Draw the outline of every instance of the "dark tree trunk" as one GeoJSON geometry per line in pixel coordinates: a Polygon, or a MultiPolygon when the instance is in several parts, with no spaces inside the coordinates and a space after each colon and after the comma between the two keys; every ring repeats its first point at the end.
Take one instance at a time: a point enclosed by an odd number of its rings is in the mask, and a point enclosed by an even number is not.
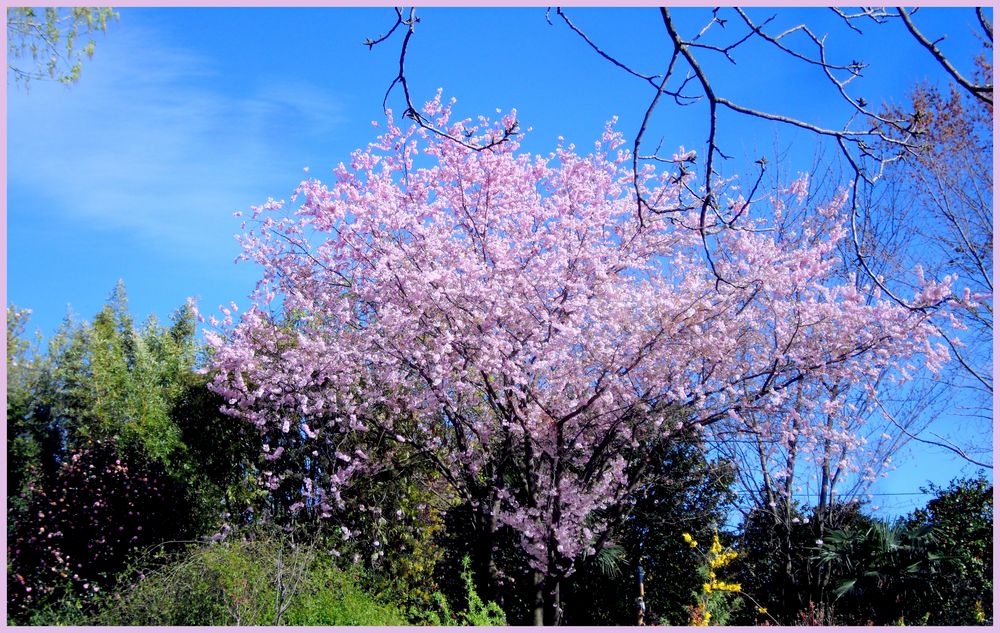
{"type": "Polygon", "coordinates": [[[551,583],[548,596],[549,600],[548,610],[550,614],[549,623],[554,626],[561,626],[562,612],[560,596],[560,581],[556,580],[551,583]]]}
{"type": "Polygon", "coordinates": [[[476,512],[476,528],[477,536],[475,544],[474,563],[477,569],[477,576],[485,583],[480,589],[480,595],[486,602],[493,601],[506,611],[505,599],[501,587],[502,575],[495,558],[496,534],[498,528],[496,514],[499,509],[497,503],[493,512],[485,511],[476,512]]]}
{"type": "Polygon", "coordinates": [[[561,579],[545,577],[541,572],[534,572],[533,578],[534,582],[535,596],[532,622],[534,626],[560,626],[563,614],[561,606],[561,579]]]}
{"type": "Polygon", "coordinates": [[[546,592],[544,575],[540,572],[536,571],[533,576],[535,593],[533,616],[533,626],[545,626],[545,602],[546,592]]]}

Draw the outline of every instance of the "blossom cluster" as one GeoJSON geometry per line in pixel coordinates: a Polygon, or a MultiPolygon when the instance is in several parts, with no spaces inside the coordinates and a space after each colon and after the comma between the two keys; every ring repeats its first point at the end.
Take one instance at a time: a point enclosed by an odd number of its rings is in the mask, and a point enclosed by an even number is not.
{"type": "MultiPolygon", "coordinates": [[[[417,127],[403,131],[390,119],[379,140],[335,169],[332,184],[307,179],[296,191],[297,210],[271,199],[244,222],[242,259],[259,263],[263,272],[247,312],[230,315],[205,337],[214,347],[215,391],[225,397],[227,413],[247,419],[268,435],[306,446],[308,466],[296,484],[305,505],[335,512],[352,481],[375,466],[363,447],[370,434],[427,457],[473,507],[517,531],[533,567],[547,573],[567,574],[605,528],[595,512],[625,502],[632,484],[630,468],[649,446],[693,429],[772,435],[787,444],[856,447],[861,443],[846,426],[826,424],[825,412],[841,404],[822,387],[830,381],[866,385],[921,354],[932,369],[946,358],[931,314],[906,310],[886,300],[870,300],[854,281],[837,278],[837,249],[845,236],[839,199],[779,234],[767,229],[771,215],[749,209],[733,227],[717,227],[708,243],[691,199],[673,211],[639,221],[636,190],[647,200],[684,200],[691,197],[690,175],[644,170],[636,183],[623,137],[610,125],[589,156],[562,145],[547,157],[520,154],[515,140],[478,152],[417,127]],[[708,247],[716,267],[705,266],[708,247]]],[[[427,118],[457,138],[487,137],[512,121],[512,112],[494,129],[488,121],[451,121],[450,106],[436,98],[426,105],[427,118]]],[[[918,290],[918,299],[934,300],[944,292],[940,284],[918,290]]],[[[271,484],[280,487],[289,469],[274,469],[271,484]]],[[[392,459],[391,446],[378,459],[392,459]]]]}

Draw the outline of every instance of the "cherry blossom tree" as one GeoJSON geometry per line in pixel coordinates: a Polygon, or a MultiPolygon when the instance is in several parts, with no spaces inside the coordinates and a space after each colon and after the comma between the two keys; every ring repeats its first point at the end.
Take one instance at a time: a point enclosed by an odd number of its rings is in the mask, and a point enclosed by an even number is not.
{"type": "MultiPolygon", "coordinates": [[[[728,214],[703,217],[690,171],[643,168],[637,178],[623,138],[610,124],[589,155],[561,145],[547,157],[518,154],[515,113],[491,121],[451,121],[450,106],[436,98],[426,105],[422,117],[443,135],[418,124],[404,131],[390,121],[377,141],[336,168],[331,185],[308,179],[295,192],[296,211],[270,199],[244,223],[243,256],[264,268],[250,307],[238,319],[231,309],[207,338],[214,347],[215,390],[228,400],[227,413],[306,444],[319,468],[303,481],[301,505],[335,518],[352,483],[392,461],[392,446],[430,461],[459,497],[474,507],[474,528],[485,544],[503,527],[515,529],[535,575],[535,623],[559,623],[559,583],[609,537],[617,508],[626,508],[654,447],[693,430],[733,438],[777,437],[786,444],[840,446],[846,463],[862,446],[846,425],[828,423],[828,413],[843,406],[828,384],[869,384],[889,373],[903,381],[912,362],[936,369],[949,358],[937,325],[953,293],[948,282],[927,281],[909,300],[915,311],[836,279],[837,247],[849,234],[842,211],[846,194],[803,215],[793,228],[781,220],[805,193],[803,180],[763,202],[750,203],[729,186],[728,214]],[[664,212],[641,217],[634,213],[639,195],[664,212]],[[372,437],[379,443],[379,460],[367,459],[372,437]]],[[[274,472],[269,483],[276,488],[288,473],[274,472]]],[[[496,583],[506,572],[487,561],[496,583]]],[[[680,152],[675,167],[691,157],[680,152]]]]}

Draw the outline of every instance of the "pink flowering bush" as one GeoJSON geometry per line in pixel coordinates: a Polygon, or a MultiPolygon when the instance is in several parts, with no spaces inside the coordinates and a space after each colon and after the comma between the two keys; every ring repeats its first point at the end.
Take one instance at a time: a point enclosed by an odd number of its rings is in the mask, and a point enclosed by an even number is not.
{"type": "MultiPolygon", "coordinates": [[[[848,431],[813,421],[836,406],[821,388],[824,381],[865,385],[919,356],[932,370],[947,358],[930,315],[868,297],[851,281],[836,278],[837,248],[845,236],[840,198],[777,232],[769,230],[786,202],[751,203],[730,227],[717,222],[704,228],[718,278],[708,265],[690,176],[647,169],[640,174],[638,190],[659,209],[675,203],[676,211],[638,218],[630,154],[611,125],[587,156],[563,145],[546,157],[519,153],[516,141],[478,152],[419,128],[398,129],[391,119],[378,140],[335,169],[332,182],[304,181],[292,197],[296,210],[272,199],[244,223],[243,256],[264,268],[249,309],[238,318],[229,309],[219,332],[208,332],[217,376],[212,387],[228,401],[226,412],[254,423],[272,441],[265,449],[279,462],[286,443],[309,455],[310,476],[295,485],[302,506],[335,515],[353,481],[393,460],[393,446],[429,461],[478,514],[475,526],[487,540],[503,525],[515,529],[540,583],[551,591],[602,538],[608,526],[595,517],[623,502],[639,478],[648,448],[692,429],[711,428],[730,437],[774,431],[761,425],[786,424],[797,442],[855,443],[848,431]],[[379,460],[369,460],[364,444],[374,437],[380,442],[379,460]]],[[[484,143],[512,124],[512,113],[498,123],[450,120],[450,107],[435,99],[426,105],[426,115],[454,136],[484,143]]],[[[913,301],[931,302],[948,289],[921,287],[913,301]]],[[[288,473],[268,472],[268,484],[278,488],[288,473]]]]}
{"type": "Polygon", "coordinates": [[[126,563],[140,550],[192,535],[186,525],[186,513],[190,505],[186,489],[168,477],[161,465],[134,451],[127,451],[111,442],[97,440],[69,452],[52,477],[40,478],[28,485],[26,511],[13,526],[8,536],[8,606],[11,617],[21,624],[33,613],[69,597],[83,607],[102,597],[101,592],[113,587],[126,563]]]}

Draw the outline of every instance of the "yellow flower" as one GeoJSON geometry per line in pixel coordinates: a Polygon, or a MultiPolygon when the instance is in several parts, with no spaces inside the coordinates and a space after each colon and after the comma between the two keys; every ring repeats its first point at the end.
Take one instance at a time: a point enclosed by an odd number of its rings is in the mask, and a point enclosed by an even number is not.
{"type": "Polygon", "coordinates": [[[704,583],[703,585],[703,589],[705,593],[711,593],[712,591],[712,584],[710,583],[704,583]]]}
{"type": "Polygon", "coordinates": [[[767,614],[767,609],[763,607],[758,607],[757,610],[758,613],[763,614],[767,614]]]}
{"type": "Polygon", "coordinates": [[[711,612],[707,611],[706,610],[704,617],[704,626],[708,626],[711,616],[711,612]]]}
{"type": "Polygon", "coordinates": [[[734,551],[730,551],[721,554],[711,559],[709,562],[710,567],[714,569],[725,567],[736,559],[738,555],[738,553],[734,551]]]}
{"type": "Polygon", "coordinates": [[[718,554],[722,552],[722,547],[720,542],[717,533],[713,535],[713,542],[710,551],[714,554],[718,554]]]}
{"type": "Polygon", "coordinates": [[[691,535],[690,534],[685,532],[685,533],[681,534],[685,542],[690,544],[693,540],[691,535]]]}

